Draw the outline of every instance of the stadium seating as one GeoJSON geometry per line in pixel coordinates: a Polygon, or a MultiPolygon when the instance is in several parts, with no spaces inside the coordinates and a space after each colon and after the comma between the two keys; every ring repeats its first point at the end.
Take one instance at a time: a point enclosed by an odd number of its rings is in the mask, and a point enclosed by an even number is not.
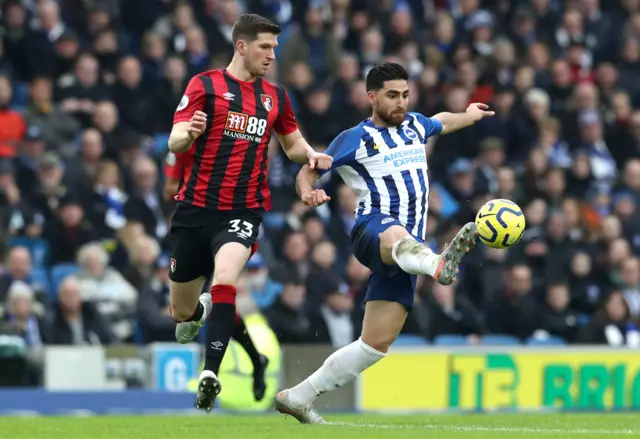
{"type": "Polygon", "coordinates": [[[505,335],[487,335],[482,338],[482,344],[484,345],[495,346],[516,345],[520,344],[520,340],[516,337],[505,335]]]}
{"type": "Polygon", "coordinates": [[[51,269],[51,284],[54,296],[57,291],[60,284],[65,277],[75,274],[79,271],[79,267],[77,265],[68,263],[70,264],[60,264],[54,265],[51,269]]]}
{"type": "Polygon", "coordinates": [[[537,346],[561,346],[566,345],[566,341],[559,337],[538,338],[530,337],[525,342],[526,345],[537,346]]]}
{"type": "Polygon", "coordinates": [[[168,133],[163,133],[161,134],[156,134],[154,137],[154,149],[157,154],[164,154],[166,153],[168,149],[168,145],[169,135],[168,133]]]}
{"type": "Polygon", "coordinates": [[[428,341],[424,338],[417,335],[401,334],[393,344],[394,347],[409,346],[423,346],[428,344],[428,341]]]}
{"type": "Polygon", "coordinates": [[[467,337],[460,335],[441,335],[434,338],[433,344],[437,346],[453,346],[468,345],[467,337]]]}

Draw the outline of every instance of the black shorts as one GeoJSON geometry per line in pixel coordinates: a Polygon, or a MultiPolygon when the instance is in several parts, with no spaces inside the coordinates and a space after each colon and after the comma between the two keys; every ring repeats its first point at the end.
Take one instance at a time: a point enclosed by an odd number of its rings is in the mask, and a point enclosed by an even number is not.
{"type": "Polygon", "coordinates": [[[210,278],[213,272],[215,255],[224,244],[231,242],[241,243],[252,250],[252,255],[257,249],[256,243],[263,216],[264,210],[226,211],[217,211],[198,207],[183,203],[178,203],[171,221],[169,236],[171,250],[170,269],[169,278],[175,282],[188,282],[201,277],[210,278]]]}

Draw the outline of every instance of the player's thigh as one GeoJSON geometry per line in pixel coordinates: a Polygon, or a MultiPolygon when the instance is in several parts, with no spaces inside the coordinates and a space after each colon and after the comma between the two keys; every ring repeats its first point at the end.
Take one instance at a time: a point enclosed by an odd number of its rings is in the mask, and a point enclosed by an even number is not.
{"type": "Polygon", "coordinates": [[[375,273],[371,276],[367,290],[366,297],[365,314],[361,336],[363,341],[375,349],[385,353],[398,336],[404,324],[409,311],[413,306],[416,276],[401,271],[392,276],[383,276],[375,273]]]}
{"type": "Polygon", "coordinates": [[[375,272],[386,272],[390,273],[394,271],[392,267],[396,265],[391,255],[393,246],[397,241],[409,234],[397,219],[385,214],[373,214],[360,217],[357,221],[352,230],[351,237],[351,241],[355,256],[361,263],[375,272]]]}
{"type": "Polygon", "coordinates": [[[203,231],[197,228],[172,227],[170,234],[171,255],[169,271],[170,285],[170,302],[174,319],[179,320],[190,317],[202,291],[204,283],[211,274],[213,267],[213,257],[207,239],[202,237],[203,231]]]}
{"type": "Polygon", "coordinates": [[[226,214],[221,217],[219,232],[211,240],[211,250],[214,255],[214,269],[212,281],[213,285],[225,284],[230,285],[236,284],[248,260],[255,250],[258,234],[262,219],[260,214],[250,211],[231,214],[226,214]]]}

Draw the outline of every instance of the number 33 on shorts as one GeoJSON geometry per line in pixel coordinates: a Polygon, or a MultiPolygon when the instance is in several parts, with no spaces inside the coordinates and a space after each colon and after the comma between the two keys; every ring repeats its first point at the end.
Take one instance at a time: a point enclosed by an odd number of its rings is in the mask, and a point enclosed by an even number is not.
{"type": "Polygon", "coordinates": [[[253,226],[250,222],[241,220],[240,219],[230,220],[230,224],[229,233],[236,233],[238,237],[244,239],[248,239],[252,237],[253,233],[253,226]]]}

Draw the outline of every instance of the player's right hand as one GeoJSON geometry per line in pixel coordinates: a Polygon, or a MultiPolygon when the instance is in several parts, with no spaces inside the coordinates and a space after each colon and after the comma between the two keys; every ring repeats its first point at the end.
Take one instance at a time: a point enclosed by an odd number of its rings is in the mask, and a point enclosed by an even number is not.
{"type": "Polygon", "coordinates": [[[313,207],[317,207],[322,205],[331,200],[331,197],[327,196],[324,190],[320,189],[317,189],[310,192],[303,194],[302,199],[303,204],[307,206],[313,207]]]}
{"type": "Polygon", "coordinates": [[[189,125],[187,127],[187,133],[190,139],[193,140],[197,139],[204,131],[206,129],[207,119],[207,114],[201,111],[196,111],[192,117],[189,121],[189,125]]]}

